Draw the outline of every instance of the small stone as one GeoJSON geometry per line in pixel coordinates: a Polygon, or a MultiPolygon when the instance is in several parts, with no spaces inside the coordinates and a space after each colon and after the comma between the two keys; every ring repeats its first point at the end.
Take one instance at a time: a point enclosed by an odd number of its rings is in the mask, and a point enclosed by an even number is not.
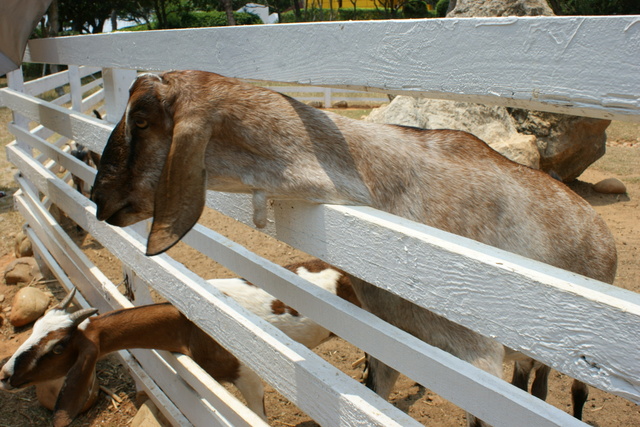
{"type": "Polygon", "coordinates": [[[601,181],[597,183],[593,186],[594,191],[605,194],[624,194],[627,190],[625,185],[619,180],[615,178],[609,178],[601,181]]]}
{"type": "Polygon", "coordinates": [[[19,290],[14,297],[12,307],[11,313],[9,316],[9,320],[13,326],[19,327],[31,323],[43,315],[49,304],[50,300],[43,292],[36,288],[30,287],[26,287],[19,290]]]}
{"type": "Polygon", "coordinates": [[[4,276],[6,284],[29,283],[33,280],[40,280],[42,277],[36,260],[32,257],[24,257],[17,259],[8,265],[4,272],[4,276]]]}
{"type": "Polygon", "coordinates": [[[33,252],[31,242],[28,238],[24,231],[20,231],[15,237],[14,253],[17,258],[25,257],[29,257],[33,256],[33,252]]]}
{"type": "Polygon", "coordinates": [[[0,303],[4,302],[5,298],[5,295],[4,294],[0,294],[0,303]]]}
{"type": "Polygon", "coordinates": [[[156,406],[151,400],[146,400],[141,406],[136,415],[131,422],[130,427],[164,427],[170,425],[156,406]]]}

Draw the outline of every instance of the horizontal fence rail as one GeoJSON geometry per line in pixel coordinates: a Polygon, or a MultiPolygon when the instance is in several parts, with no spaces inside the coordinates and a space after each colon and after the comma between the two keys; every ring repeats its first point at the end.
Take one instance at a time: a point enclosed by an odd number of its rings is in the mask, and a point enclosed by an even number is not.
{"type": "Polygon", "coordinates": [[[298,100],[305,102],[317,102],[325,108],[331,108],[336,103],[342,101],[346,103],[346,106],[377,105],[389,102],[389,97],[377,97],[373,94],[370,94],[343,89],[325,88],[319,88],[307,86],[263,86],[269,89],[287,94],[298,100]]]}
{"type": "MultiPolygon", "coordinates": [[[[316,85],[324,88],[272,86],[282,92],[321,93],[326,107],[328,88],[452,99],[640,122],[640,57],[637,53],[640,16],[620,17],[496,18],[304,24],[128,33],[32,40],[25,60],[70,65],[68,72],[0,91],[0,103],[24,118],[9,126],[17,141],[7,147],[8,158],[19,167],[17,206],[30,225],[29,236],[64,287],[79,286],[81,306],[93,305],[104,311],[132,305],[84,255],[45,208],[53,203],[119,258],[144,293],[149,284],[296,405],[323,425],[416,425],[415,421],[271,326],[245,310],[168,255],[144,257],[144,226],[117,229],[95,219],[95,206],[50,170],[56,165],[91,183],[96,171],[69,155],[62,145],[71,140],[99,153],[125,106],[128,85],[139,70],[202,69],[253,81],[316,85]],[[72,91],[56,101],[39,99],[40,93],[66,83],[72,91]],[[264,49],[248,52],[245,39],[269,39],[264,49]],[[88,113],[104,100],[109,123],[88,113]],[[103,72],[83,87],[79,78],[103,72]],[[24,120],[40,125],[29,132],[24,120]],[[54,144],[47,139],[54,134],[61,135],[54,144]],[[177,54],[166,57],[166,48],[177,54]]],[[[263,232],[525,354],[596,387],[640,403],[640,295],[620,289],[366,207],[322,205],[276,200],[269,212],[269,223],[263,232]],[[454,296],[465,294],[464,305],[454,296]],[[519,298],[504,298],[506,292],[519,298]]],[[[353,344],[493,425],[551,426],[585,425],[567,414],[462,361],[411,336],[313,285],[210,229],[198,224],[184,239],[185,243],[254,283],[353,344]]],[[[186,357],[151,351],[120,352],[135,377],[175,425],[260,425],[261,421],[186,357]]],[[[252,226],[252,204],[248,196],[207,192],[207,206],[252,226]]]]}
{"type": "Polygon", "coordinates": [[[37,39],[30,42],[26,61],[79,64],[102,67],[145,70],[196,69],[215,72],[231,77],[449,99],[620,120],[640,121],[640,101],[636,90],[640,84],[637,41],[640,33],[640,16],[602,17],[538,17],[433,19],[404,21],[365,21],[267,25],[202,29],[115,33],[53,39],[37,39]],[[245,40],[270,40],[258,48],[245,40]]]}

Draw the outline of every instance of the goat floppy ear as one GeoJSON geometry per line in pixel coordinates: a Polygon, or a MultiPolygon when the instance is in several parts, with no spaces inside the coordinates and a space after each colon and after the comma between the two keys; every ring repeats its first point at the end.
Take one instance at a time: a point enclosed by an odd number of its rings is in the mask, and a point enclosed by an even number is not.
{"type": "Polygon", "coordinates": [[[91,342],[83,343],[83,348],[74,364],[67,374],[66,379],[59,393],[54,410],[54,417],[53,421],[54,427],[64,427],[70,424],[79,413],[83,407],[88,396],[91,388],[95,367],[98,357],[98,348],[91,342]]]}
{"type": "MultiPolygon", "coordinates": [[[[180,121],[176,120],[171,146],[159,181],[155,196],[153,222],[148,239],[146,255],[150,256],[159,254],[167,250],[179,241],[197,222],[204,208],[206,196],[206,186],[205,151],[210,138],[207,124],[196,125],[192,122],[180,121]]],[[[192,116],[189,121],[193,120],[192,116]]]]}

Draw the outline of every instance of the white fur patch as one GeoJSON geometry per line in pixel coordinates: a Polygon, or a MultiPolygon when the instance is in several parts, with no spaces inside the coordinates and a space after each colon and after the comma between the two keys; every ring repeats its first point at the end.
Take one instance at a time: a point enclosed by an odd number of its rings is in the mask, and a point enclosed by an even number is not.
{"type": "Polygon", "coordinates": [[[272,315],[271,307],[274,297],[258,287],[248,284],[245,280],[237,278],[231,279],[215,279],[207,281],[219,290],[233,299],[246,309],[264,319],[272,315]]]}
{"type": "Polygon", "coordinates": [[[330,268],[317,272],[310,272],[303,266],[297,268],[296,274],[314,284],[336,295],[337,286],[341,273],[334,269],[330,268]]]}
{"type": "Polygon", "coordinates": [[[86,329],[89,324],[91,320],[91,318],[88,318],[83,321],[77,326],[77,329],[83,331],[86,329]]]}
{"type": "Polygon", "coordinates": [[[266,421],[267,419],[264,407],[264,387],[261,379],[257,374],[243,364],[240,364],[238,378],[233,382],[234,384],[242,394],[247,402],[247,406],[254,412],[266,421]]]}
{"type": "Polygon", "coordinates": [[[137,76],[136,79],[134,79],[129,88],[129,92],[137,80],[143,77],[150,77],[155,78],[159,81],[162,81],[162,79],[158,74],[152,73],[146,72],[148,73],[142,73],[137,76]]]}
{"type": "Polygon", "coordinates": [[[253,192],[252,203],[254,211],[253,216],[253,221],[257,228],[264,228],[267,224],[267,196],[265,191],[261,190],[254,190],[253,192]]]}
{"type": "MultiPolygon", "coordinates": [[[[21,345],[7,362],[3,368],[4,372],[9,375],[13,375],[14,371],[14,366],[16,358],[22,353],[38,346],[43,338],[51,332],[72,326],[73,322],[70,317],[69,313],[63,310],[53,309],[46,313],[43,317],[36,321],[33,327],[31,335],[21,345]]],[[[47,343],[46,348],[40,349],[39,354],[43,354],[60,340],[53,340],[47,343]]],[[[38,360],[34,357],[33,362],[38,360]]]]}
{"type": "MultiPolygon", "coordinates": [[[[314,348],[330,336],[330,332],[307,317],[301,315],[295,316],[288,312],[281,314],[274,314],[272,304],[277,299],[260,288],[249,284],[242,279],[214,279],[208,281],[223,293],[232,298],[246,309],[272,324],[294,340],[310,348],[314,348]]],[[[326,269],[319,272],[311,272],[303,267],[299,267],[296,272],[299,276],[320,287],[334,294],[336,293],[337,283],[341,273],[333,269],[326,269]]]]}

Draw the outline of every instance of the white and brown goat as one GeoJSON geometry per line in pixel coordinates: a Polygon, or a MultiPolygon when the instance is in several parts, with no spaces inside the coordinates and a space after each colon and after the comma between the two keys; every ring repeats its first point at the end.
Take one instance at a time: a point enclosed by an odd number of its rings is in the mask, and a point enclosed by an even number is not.
{"type": "MultiPolygon", "coordinates": [[[[77,159],[91,167],[98,168],[100,161],[100,155],[93,152],[88,149],[82,144],[76,143],[74,148],[71,149],[70,154],[77,159]]],[[[83,180],[76,175],[72,175],[72,179],[76,190],[82,194],[89,194],[90,190],[90,186],[83,180]]]]}
{"type": "MultiPolygon", "coordinates": [[[[101,156],[85,147],[84,145],[76,142],[71,147],[70,154],[77,159],[89,166],[97,169],[99,166],[101,156]]],[[[89,194],[90,190],[90,186],[81,179],[75,175],[72,175],[72,179],[76,190],[82,194],[89,194]]],[[[92,110],[97,119],[102,120],[102,117],[98,110],[92,110]]]]}
{"type": "MultiPolygon", "coordinates": [[[[139,76],[132,86],[126,111],[107,142],[91,196],[97,207],[97,218],[122,227],[153,216],[146,254],[157,255],[175,244],[197,221],[204,209],[206,189],[254,194],[254,221],[258,226],[265,225],[266,199],[299,199],[322,203],[366,205],[413,220],[607,283],[614,281],[617,261],[615,242],[605,223],[583,199],[545,173],[511,162],[470,133],[450,130],[429,130],[362,122],[312,108],[285,95],[211,73],[196,71],[180,71],[139,76]]],[[[497,342],[458,325],[357,278],[351,279],[363,307],[411,334],[497,376],[502,374],[503,347],[497,342]]],[[[398,373],[372,358],[368,386],[385,398],[389,395],[398,373]]],[[[483,424],[473,416],[469,416],[469,425],[483,424]]]]}
{"type": "MultiPolygon", "coordinates": [[[[96,309],[87,309],[68,314],[67,309],[75,292],[75,288],[61,303],[36,322],[31,335],[5,364],[0,372],[0,389],[8,390],[17,389],[67,376],[54,406],[54,427],[67,426],[85,406],[94,379],[95,365],[100,357],[117,350],[135,348],[160,349],[188,355],[215,379],[233,383],[245,398],[250,409],[266,420],[263,401],[264,391],[260,378],[233,355],[190,321],[171,304],[156,304],[112,311],[95,317],[96,309]]],[[[231,297],[244,307],[277,327],[292,338],[312,349],[330,337],[331,332],[305,317],[261,289],[241,279],[221,279],[209,281],[223,293],[231,297]]],[[[286,267],[314,284],[351,302],[359,305],[347,276],[342,272],[320,261],[315,260],[290,265],[286,267]]]]}

